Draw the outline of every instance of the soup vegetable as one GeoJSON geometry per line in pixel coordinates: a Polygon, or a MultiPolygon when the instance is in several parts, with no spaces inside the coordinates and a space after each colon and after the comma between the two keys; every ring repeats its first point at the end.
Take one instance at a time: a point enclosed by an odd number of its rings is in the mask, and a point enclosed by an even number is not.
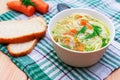
{"type": "Polygon", "coordinates": [[[52,30],[52,34],[53,38],[57,43],[66,48],[73,50],[85,52],[86,51],[92,51],[97,50],[107,45],[110,39],[110,33],[105,23],[101,21],[96,19],[97,18],[91,17],[92,16],[85,14],[81,14],[78,13],[70,15],[66,17],[65,17],[57,22],[56,23],[53,28],[52,30]]]}

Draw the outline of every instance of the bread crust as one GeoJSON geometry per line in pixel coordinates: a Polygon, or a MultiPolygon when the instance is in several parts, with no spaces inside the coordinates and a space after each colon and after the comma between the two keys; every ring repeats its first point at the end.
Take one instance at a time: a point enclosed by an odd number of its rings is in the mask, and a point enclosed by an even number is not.
{"type": "Polygon", "coordinates": [[[16,53],[11,50],[10,48],[10,44],[9,43],[7,47],[9,54],[10,52],[10,56],[11,55],[14,57],[18,57],[26,55],[30,53],[33,49],[36,44],[37,44],[38,41],[37,38],[30,48],[24,51],[16,53]]]}
{"type": "MultiPolygon", "coordinates": [[[[39,19],[42,24],[43,27],[44,25],[44,30],[40,32],[36,33],[29,34],[21,36],[10,38],[4,38],[0,37],[0,43],[6,43],[4,44],[13,43],[21,43],[33,40],[34,39],[40,38],[44,36],[46,32],[47,26],[45,20],[40,16],[38,16],[40,17],[34,17],[38,19],[39,18],[39,19]]],[[[29,20],[32,19],[31,17],[29,20]]],[[[18,21],[20,21],[19,19],[18,21]]],[[[8,25],[8,27],[9,27],[9,26],[8,25]]]]}
{"type": "Polygon", "coordinates": [[[46,28],[44,31],[39,33],[27,35],[26,36],[22,36],[14,38],[7,38],[9,39],[5,38],[0,38],[0,43],[21,43],[33,40],[33,39],[37,39],[43,37],[45,35],[46,31],[46,28]]]}
{"type": "Polygon", "coordinates": [[[30,53],[33,49],[37,43],[39,39],[40,39],[45,36],[46,31],[47,27],[45,20],[40,16],[41,17],[39,17],[42,24],[45,28],[44,30],[38,33],[28,34],[30,35],[16,37],[12,38],[7,38],[9,39],[5,38],[0,38],[0,43],[9,43],[7,46],[8,51],[10,55],[14,57],[18,57],[26,55],[30,53]],[[24,42],[27,42],[35,39],[35,41],[30,48],[27,49],[23,51],[15,52],[12,50],[10,45],[19,43],[20,44],[24,44],[24,42]]]}

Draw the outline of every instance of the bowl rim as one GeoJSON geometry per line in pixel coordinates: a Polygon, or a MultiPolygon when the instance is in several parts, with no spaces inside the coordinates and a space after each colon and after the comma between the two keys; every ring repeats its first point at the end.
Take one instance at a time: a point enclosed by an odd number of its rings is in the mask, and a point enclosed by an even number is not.
{"type": "MultiPolygon", "coordinates": [[[[114,25],[113,25],[111,20],[106,16],[101,13],[96,11],[96,10],[84,8],[70,8],[72,9],[67,9],[62,11],[58,13],[54,16],[53,17],[50,21],[48,25],[48,33],[50,37],[50,38],[56,45],[65,50],[75,53],[81,53],[79,54],[86,53],[91,53],[100,51],[106,48],[111,44],[114,39],[115,35],[115,30],[114,25]],[[106,18],[107,20],[107,22],[108,20],[114,30],[112,30],[113,37],[111,38],[110,36],[110,40],[109,43],[105,46],[99,49],[91,51],[83,51],[85,52],[80,51],[76,51],[74,50],[68,49],[62,46],[56,42],[55,41],[52,36],[51,32],[52,30],[51,31],[49,25],[50,27],[51,23],[54,19],[55,18],[59,15],[61,14],[65,14],[63,13],[68,12],[72,10],[85,10],[93,12],[96,14],[97,12],[97,14],[102,16],[106,18]]],[[[52,29],[52,28],[51,27],[51,29],[52,29]]],[[[108,27],[108,29],[109,29],[109,28],[108,27]]],[[[110,30],[110,32],[111,32],[111,31],[110,30]]],[[[111,36],[111,33],[110,34],[111,36]]]]}

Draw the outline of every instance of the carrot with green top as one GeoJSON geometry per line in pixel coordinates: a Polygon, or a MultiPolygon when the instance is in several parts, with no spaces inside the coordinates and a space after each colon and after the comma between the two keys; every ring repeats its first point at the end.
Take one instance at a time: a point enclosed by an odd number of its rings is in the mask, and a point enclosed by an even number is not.
{"type": "Polygon", "coordinates": [[[32,16],[35,12],[35,8],[32,6],[31,5],[27,6],[24,5],[24,3],[23,5],[21,1],[10,1],[12,2],[8,2],[7,5],[10,9],[12,9],[16,11],[18,11],[22,13],[23,13],[28,16],[32,16]]]}
{"type": "Polygon", "coordinates": [[[48,4],[41,0],[31,0],[31,3],[32,1],[35,5],[36,10],[39,12],[43,13],[44,14],[48,12],[49,6],[48,4]]]}

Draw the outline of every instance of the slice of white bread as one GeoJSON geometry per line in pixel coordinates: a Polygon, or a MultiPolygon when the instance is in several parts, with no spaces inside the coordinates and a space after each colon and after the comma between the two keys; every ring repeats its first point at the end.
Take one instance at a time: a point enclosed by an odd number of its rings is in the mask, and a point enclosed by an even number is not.
{"type": "MultiPolygon", "coordinates": [[[[36,39],[26,42],[20,43],[16,43],[8,44],[7,48],[9,53],[13,56],[16,57],[23,56],[31,52],[34,47],[37,43],[38,39],[36,39]]],[[[43,18],[39,18],[41,19],[40,22],[43,26],[44,28],[46,25],[46,23],[44,19],[43,18]]],[[[44,34],[40,35],[39,34],[39,38],[43,37],[44,34]]],[[[40,24],[40,26],[41,26],[41,25],[40,24]]]]}
{"type": "Polygon", "coordinates": [[[46,27],[44,19],[40,17],[34,17],[36,18],[32,18],[27,20],[21,20],[5,21],[1,21],[0,24],[0,43],[19,43],[28,41],[33,40],[33,39],[42,37],[44,35],[46,31],[46,27]]]}
{"type": "Polygon", "coordinates": [[[35,45],[36,45],[37,41],[37,39],[34,39],[34,40],[22,43],[8,44],[7,48],[9,53],[13,56],[16,57],[23,56],[31,52],[35,45]]]}

